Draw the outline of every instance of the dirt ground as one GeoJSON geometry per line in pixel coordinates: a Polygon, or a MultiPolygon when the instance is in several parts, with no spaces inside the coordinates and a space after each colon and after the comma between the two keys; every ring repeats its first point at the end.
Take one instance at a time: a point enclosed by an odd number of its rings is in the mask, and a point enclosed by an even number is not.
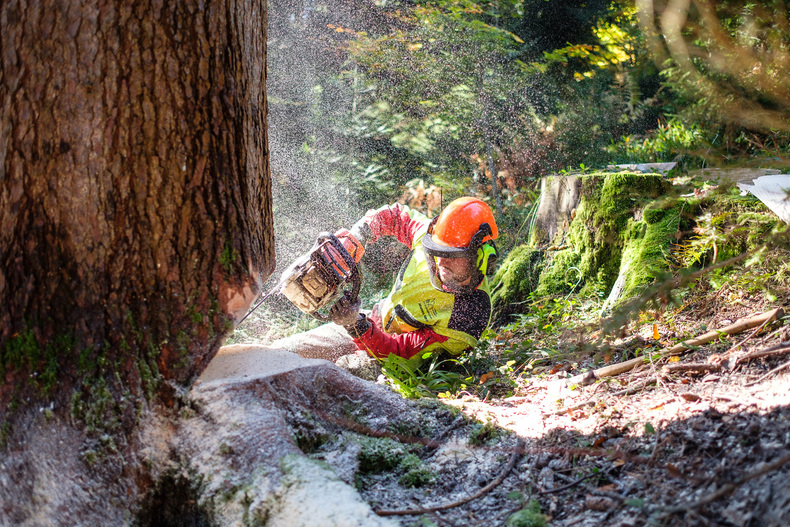
{"type": "MultiPolygon", "coordinates": [[[[785,526],[790,524],[790,370],[790,356],[790,328],[784,320],[725,337],[681,356],[675,361],[662,360],[587,386],[567,385],[567,379],[574,371],[525,378],[512,397],[483,399],[470,395],[442,401],[491,428],[491,438],[472,446],[468,429],[444,430],[441,446],[420,456],[438,474],[435,482],[420,488],[404,490],[385,475],[367,477],[356,485],[374,508],[389,510],[418,509],[421,513],[395,516],[402,525],[486,525],[627,526],[648,525],[785,526]],[[666,372],[665,365],[680,368],[693,363],[698,371],[666,372]],[[773,354],[756,358],[755,351],[777,349],[773,354]],[[538,508],[540,515],[517,511],[538,508]],[[480,493],[480,497],[461,504],[466,498],[480,493]]],[[[782,302],[769,306],[756,302],[737,302],[703,313],[701,306],[691,306],[673,320],[673,331],[656,326],[668,344],[675,342],[676,332],[699,326],[702,319],[710,329],[724,327],[736,321],[781,306],[782,302]]],[[[648,326],[632,338],[651,339],[652,326],[648,326]]],[[[616,343],[627,347],[627,340],[616,343]]]]}

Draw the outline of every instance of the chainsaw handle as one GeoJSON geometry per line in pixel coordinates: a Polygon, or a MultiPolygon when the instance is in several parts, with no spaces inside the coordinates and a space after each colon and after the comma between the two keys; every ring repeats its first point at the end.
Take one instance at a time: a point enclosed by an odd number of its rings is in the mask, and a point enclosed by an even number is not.
{"type": "MultiPolygon", "coordinates": [[[[357,301],[361,287],[361,275],[356,266],[353,266],[350,278],[352,287],[351,291],[346,291],[342,294],[348,297],[352,302],[352,303],[357,301]]],[[[325,315],[316,311],[310,314],[318,320],[322,322],[330,322],[331,320],[328,315],[325,315]]]]}

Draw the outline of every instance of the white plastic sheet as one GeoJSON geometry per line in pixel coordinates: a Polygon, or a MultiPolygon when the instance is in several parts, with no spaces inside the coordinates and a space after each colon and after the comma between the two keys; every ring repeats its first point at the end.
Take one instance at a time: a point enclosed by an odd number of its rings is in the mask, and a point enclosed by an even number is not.
{"type": "Polygon", "coordinates": [[[750,184],[745,182],[741,182],[737,184],[744,194],[749,191],[761,201],[785,223],[790,223],[790,175],[781,174],[779,175],[770,175],[758,177],[750,184]]]}

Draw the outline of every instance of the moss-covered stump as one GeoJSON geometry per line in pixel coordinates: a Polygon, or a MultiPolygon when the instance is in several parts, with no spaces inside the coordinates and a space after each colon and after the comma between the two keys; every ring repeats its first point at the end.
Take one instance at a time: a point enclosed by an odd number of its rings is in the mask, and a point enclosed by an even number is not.
{"type": "Polygon", "coordinates": [[[504,324],[510,315],[521,311],[521,303],[528,298],[537,285],[540,277],[543,260],[543,250],[533,248],[528,245],[521,245],[513,249],[508,255],[498,270],[494,280],[495,285],[492,295],[492,303],[494,307],[494,325],[498,326],[504,324]]]}
{"type": "Polygon", "coordinates": [[[672,185],[659,174],[617,173],[600,173],[562,178],[547,178],[543,185],[538,217],[526,244],[516,247],[504,260],[493,280],[494,323],[500,325],[507,322],[511,314],[527,312],[530,294],[536,297],[575,294],[605,298],[604,310],[612,308],[639,294],[650,283],[673,268],[699,268],[726,260],[756,249],[783,225],[777,216],[754,196],[744,195],[729,181],[713,185],[705,181],[689,180],[687,185],[672,185]],[[569,198],[579,197],[572,209],[569,198]]]}
{"type": "MultiPolygon", "coordinates": [[[[572,177],[577,182],[572,185],[561,177],[549,178],[542,188],[541,201],[558,202],[558,196],[568,195],[568,188],[579,186],[578,199],[570,214],[557,214],[553,216],[558,224],[552,227],[550,207],[538,206],[544,215],[535,222],[541,229],[530,234],[529,243],[516,248],[508,255],[494,279],[495,292],[493,300],[496,321],[502,322],[511,314],[520,311],[519,306],[534,292],[538,295],[567,294],[571,292],[604,297],[612,290],[624,266],[632,271],[625,278],[620,290],[624,294],[630,294],[652,280],[656,272],[667,268],[666,256],[668,247],[678,229],[679,214],[670,212],[677,203],[667,201],[657,204],[671,189],[670,183],[660,174],[622,173],[597,173],[572,177]]],[[[570,206],[564,202],[563,211],[570,206]]]]}

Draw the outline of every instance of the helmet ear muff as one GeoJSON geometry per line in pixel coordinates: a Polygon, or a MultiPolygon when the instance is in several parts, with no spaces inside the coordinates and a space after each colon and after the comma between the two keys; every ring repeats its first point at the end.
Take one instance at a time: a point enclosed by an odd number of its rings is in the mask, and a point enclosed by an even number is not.
{"type": "Polygon", "coordinates": [[[477,267],[484,275],[489,276],[493,275],[496,267],[497,251],[495,244],[491,241],[484,244],[477,250],[477,267]]]}

